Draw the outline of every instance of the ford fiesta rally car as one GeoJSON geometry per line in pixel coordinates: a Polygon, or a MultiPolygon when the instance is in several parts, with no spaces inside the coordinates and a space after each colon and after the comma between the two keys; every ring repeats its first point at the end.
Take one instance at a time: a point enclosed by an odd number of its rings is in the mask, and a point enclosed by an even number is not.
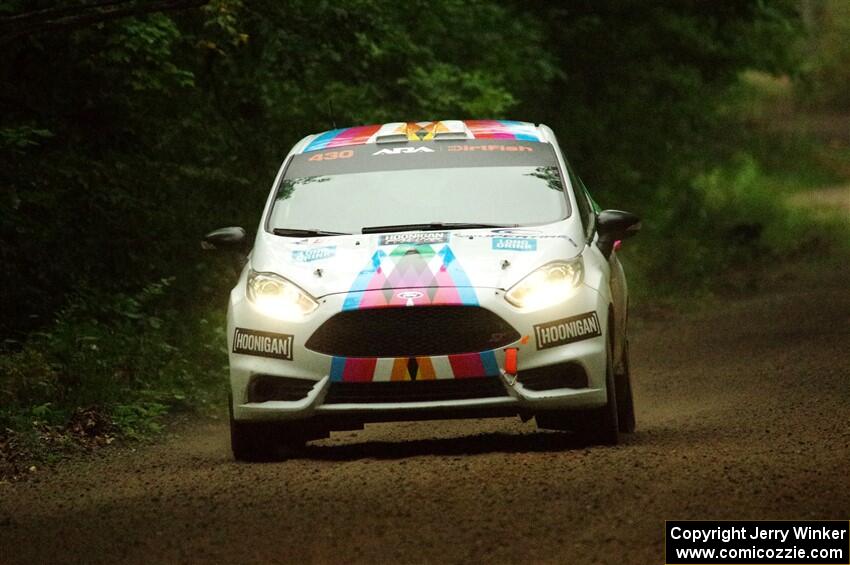
{"type": "MultiPolygon", "coordinates": [[[[232,449],[237,460],[260,460],[271,456],[281,447],[295,447],[328,435],[331,430],[360,429],[368,422],[495,416],[535,417],[539,428],[576,431],[592,442],[612,444],[635,427],[628,359],[626,279],[616,253],[617,242],[640,229],[638,217],[622,211],[600,211],[562,154],[551,128],[515,121],[469,120],[387,124],[339,129],[303,138],[284,160],[267,201],[249,258],[229,299],[227,326],[230,372],[232,449]]],[[[206,247],[247,247],[247,236],[242,228],[223,228],[205,236],[206,247]]]]}

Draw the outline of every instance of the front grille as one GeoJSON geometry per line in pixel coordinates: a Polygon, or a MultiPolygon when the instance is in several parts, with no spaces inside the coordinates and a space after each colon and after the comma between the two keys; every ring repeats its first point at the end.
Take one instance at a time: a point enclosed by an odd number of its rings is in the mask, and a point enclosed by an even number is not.
{"type": "Polygon", "coordinates": [[[588,377],[582,366],[576,363],[571,362],[561,364],[545,366],[527,370],[519,371],[517,379],[526,388],[537,391],[564,388],[588,388],[588,377]]]}
{"type": "Polygon", "coordinates": [[[389,307],[346,311],[336,314],[316,330],[306,343],[307,348],[320,353],[344,357],[388,357],[433,356],[477,352],[501,348],[519,339],[519,333],[503,319],[491,311],[475,306],[420,306],[416,307],[389,307]]]}
{"type": "Polygon", "coordinates": [[[247,390],[248,402],[257,403],[276,400],[281,401],[295,401],[304,399],[315,385],[316,381],[294,378],[265,375],[256,375],[251,378],[247,390]]]}
{"type": "Polygon", "coordinates": [[[421,381],[378,382],[362,383],[330,383],[324,404],[363,403],[393,403],[461,400],[502,397],[507,396],[507,392],[498,378],[485,377],[481,378],[455,379],[444,379],[421,381]]]}

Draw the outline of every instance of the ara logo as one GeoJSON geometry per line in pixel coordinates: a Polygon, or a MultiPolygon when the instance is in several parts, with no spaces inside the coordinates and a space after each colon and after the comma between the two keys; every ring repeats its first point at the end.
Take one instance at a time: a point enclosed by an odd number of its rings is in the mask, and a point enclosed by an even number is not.
{"type": "Polygon", "coordinates": [[[433,149],[424,146],[420,147],[405,147],[385,148],[373,153],[373,156],[382,155],[396,155],[400,154],[423,153],[431,153],[435,152],[433,149]]]}

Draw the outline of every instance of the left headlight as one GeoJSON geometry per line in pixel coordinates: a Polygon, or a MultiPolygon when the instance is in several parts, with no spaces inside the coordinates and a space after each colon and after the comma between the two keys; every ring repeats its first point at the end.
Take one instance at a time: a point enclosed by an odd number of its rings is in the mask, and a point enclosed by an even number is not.
{"type": "Polygon", "coordinates": [[[316,310],[318,302],[305,291],[290,281],[276,274],[250,271],[247,280],[247,298],[254,304],[257,309],[267,316],[282,320],[297,321],[316,310]]]}
{"type": "Polygon", "coordinates": [[[506,300],[515,306],[530,311],[537,310],[563,302],[573,296],[583,281],[583,265],[581,257],[570,262],[557,261],[542,266],[527,276],[508,290],[505,295],[506,300]]]}

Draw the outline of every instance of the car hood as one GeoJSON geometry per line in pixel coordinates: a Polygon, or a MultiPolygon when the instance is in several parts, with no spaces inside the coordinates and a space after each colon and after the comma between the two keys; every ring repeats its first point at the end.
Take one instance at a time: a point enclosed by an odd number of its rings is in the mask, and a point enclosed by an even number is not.
{"type": "Polygon", "coordinates": [[[477,287],[507,289],[539,266],[554,260],[574,258],[581,253],[583,243],[565,221],[532,228],[512,228],[432,231],[419,231],[303,238],[281,237],[262,231],[258,236],[250,258],[252,270],[279,274],[294,282],[317,298],[330,294],[374,290],[452,287],[477,287]]]}

